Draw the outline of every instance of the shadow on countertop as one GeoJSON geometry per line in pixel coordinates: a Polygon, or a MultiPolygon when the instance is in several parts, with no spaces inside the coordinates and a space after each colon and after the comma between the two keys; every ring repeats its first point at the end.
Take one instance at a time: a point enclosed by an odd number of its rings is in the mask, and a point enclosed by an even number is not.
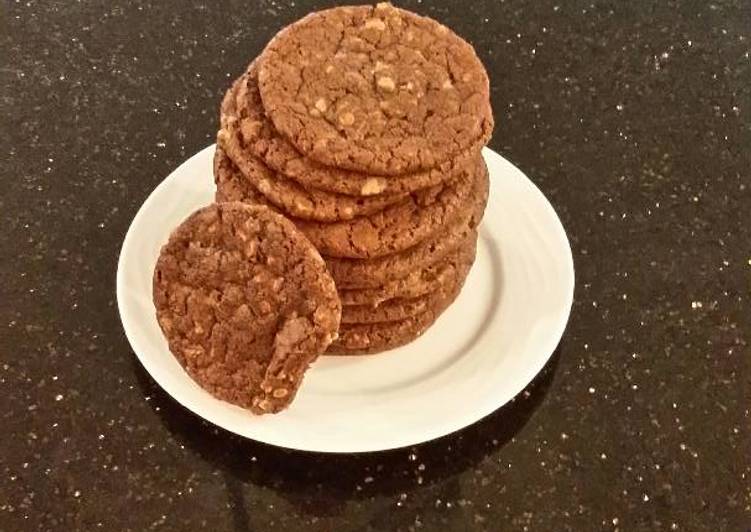
{"type": "Polygon", "coordinates": [[[555,350],[549,362],[531,383],[509,403],[480,421],[458,432],[416,446],[388,451],[354,454],[329,454],[297,451],[275,447],[243,438],[208,423],[183,407],[164,392],[133,357],[134,369],[142,392],[151,397],[150,404],[175,439],[221,471],[224,477],[236,525],[248,525],[248,515],[243,495],[244,484],[251,484],[272,490],[295,506],[301,513],[321,517],[339,514],[347,500],[369,498],[377,495],[396,497],[420,484],[428,485],[441,482],[478,464],[509,442],[526,424],[541,404],[549,389],[559,361],[559,349],[555,350]]]}

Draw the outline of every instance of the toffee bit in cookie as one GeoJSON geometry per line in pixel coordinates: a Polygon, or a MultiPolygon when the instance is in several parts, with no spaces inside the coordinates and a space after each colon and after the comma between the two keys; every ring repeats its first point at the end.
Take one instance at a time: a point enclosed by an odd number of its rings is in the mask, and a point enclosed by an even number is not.
{"type": "Polygon", "coordinates": [[[365,196],[378,194],[382,192],[387,187],[385,179],[369,178],[363,185],[361,189],[361,193],[365,196]]]}
{"type": "Polygon", "coordinates": [[[323,98],[318,98],[315,103],[314,105],[316,109],[322,113],[326,111],[327,109],[327,104],[325,99],[323,98]]]}
{"type": "Polygon", "coordinates": [[[346,112],[339,115],[338,120],[339,123],[344,126],[351,126],[355,121],[355,117],[353,113],[349,112],[346,112]]]}
{"type": "Polygon", "coordinates": [[[386,24],[381,19],[375,18],[371,18],[366,21],[364,27],[367,29],[374,29],[379,31],[383,31],[386,27],[386,24]]]}
{"type": "Polygon", "coordinates": [[[241,132],[244,138],[253,138],[257,133],[261,126],[261,123],[257,121],[245,120],[241,120],[240,126],[241,132]]]}
{"type": "Polygon", "coordinates": [[[272,409],[272,405],[271,401],[265,399],[261,400],[260,399],[253,402],[258,411],[257,413],[263,413],[268,412],[272,409]]]}
{"type": "Polygon", "coordinates": [[[390,77],[384,76],[377,79],[377,86],[387,92],[393,92],[395,88],[395,81],[390,77]]]}

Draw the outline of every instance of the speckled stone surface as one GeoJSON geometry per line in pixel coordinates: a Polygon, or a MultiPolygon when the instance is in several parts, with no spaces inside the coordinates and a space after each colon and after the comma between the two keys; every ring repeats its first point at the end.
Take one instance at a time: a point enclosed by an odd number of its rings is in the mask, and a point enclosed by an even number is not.
{"type": "Polygon", "coordinates": [[[0,220],[0,428],[0,530],[170,530],[447,531],[744,531],[751,527],[751,123],[751,12],[747,2],[494,2],[401,4],[438,18],[472,41],[490,71],[497,128],[491,146],[522,168],[552,200],[568,230],[575,256],[577,287],[571,322],[554,358],[532,386],[507,407],[461,433],[415,448],[364,456],[322,456],[284,451],[242,440],[203,423],[167,397],[140,368],[121,330],[114,295],[116,261],[123,235],[138,207],[157,183],[183,160],[214,140],[220,95],[277,29],[314,8],[310,2],[170,2],[112,7],[109,2],[6,2],[0,11],[0,220]]]}

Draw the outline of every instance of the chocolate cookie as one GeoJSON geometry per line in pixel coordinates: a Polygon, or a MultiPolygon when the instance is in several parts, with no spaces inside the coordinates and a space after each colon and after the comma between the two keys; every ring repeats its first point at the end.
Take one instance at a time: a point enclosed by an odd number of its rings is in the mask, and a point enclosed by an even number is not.
{"type": "MultiPolygon", "coordinates": [[[[262,126],[260,121],[246,117],[242,118],[243,113],[234,104],[232,98],[225,98],[222,104],[221,129],[217,136],[217,142],[252,185],[274,204],[287,214],[300,218],[321,221],[329,221],[348,220],[358,216],[375,213],[406,198],[406,194],[394,195],[383,194],[371,197],[358,197],[303,187],[297,181],[290,179],[268,167],[260,158],[253,154],[246,139],[254,131],[262,126]]],[[[258,113],[263,114],[256,90],[258,113]]]]}
{"type": "Polygon", "coordinates": [[[465,277],[454,276],[447,284],[430,293],[415,297],[398,297],[383,302],[375,307],[369,304],[359,305],[346,305],[342,307],[341,324],[354,324],[375,323],[404,320],[435,308],[453,291],[458,283],[463,281],[465,277]]]}
{"type": "Polygon", "coordinates": [[[342,307],[342,324],[354,324],[377,323],[402,320],[419,314],[426,311],[431,301],[436,294],[425,294],[425,295],[409,298],[397,298],[389,300],[374,308],[370,305],[351,305],[342,307]]]}
{"type": "Polygon", "coordinates": [[[396,194],[414,191],[454,179],[471,168],[475,150],[466,150],[456,157],[428,170],[396,176],[384,176],[345,170],[323,165],[303,155],[282,136],[278,133],[264,111],[258,89],[256,68],[252,63],[247,72],[234,83],[223,100],[220,119],[223,129],[238,121],[242,145],[245,151],[263,160],[267,166],[299,183],[303,187],[356,196],[368,196],[378,194],[396,194]]]}
{"type": "Polygon", "coordinates": [[[341,306],[334,283],[318,253],[290,221],[266,208],[233,202],[210,205],[193,213],[174,231],[161,251],[154,273],[153,294],[158,321],[172,352],[195,381],[218,398],[249,409],[257,414],[279,412],[292,401],[308,367],[328,346],[336,336],[341,314],[341,306]]]}
{"type": "Polygon", "coordinates": [[[419,314],[401,320],[376,323],[344,324],[340,326],[338,339],[329,348],[326,354],[341,355],[350,355],[371,354],[395,348],[407,344],[423,334],[453,302],[459,294],[463,284],[463,280],[445,293],[443,297],[436,301],[433,307],[419,314]]]}
{"type": "Polygon", "coordinates": [[[363,172],[395,175],[431,168],[467,150],[479,150],[490,138],[493,122],[489,99],[489,82],[485,69],[471,46],[446,27],[431,19],[382,3],[375,6],[340,7],[312,13],[281,31],[268,45],[259,59],[258,72],[260,92],[266,112],[278,131],[307,156],[328,165],[363,172]]]}
{"type": "Polygon", "coordinates": [[[421,270],[439,262],[471,238],[477,239],[476,228],[482,219],[487,201],[487,187],[481,193],[481,197],[476,199],[475,210],[468,212],[443,230],[414,246],[402,252],[373,259],[353,259],[330,257],[324,257],[330,272],[338,288],[374,288],[394,280],[402,278],[417,270],[421,270]]]}
{"type": "Polygon", "coordinates": [[[465,245],[441,262],[411,273],[403,278],[391,281],[381,286],[375,288],[355,289],[339,289],[339,295],[343,305],[347,306],[356,305],[370,305],[373,309],[386,301],[396,298],[413,298],[441,290],[454,283],[459,279],[463,280],[470,270],[475,258],[476,250],[476,232],[467,241],[465,245]]]}
{"type": "Polygon", "coordinates": [[[375,213],[406,199],[406,195],[381,195],[361,198],[345,195],[304,188],[294,181],[268,168],[261,160],[245,151],[239,141],[236,124],[231,124],[228,129],[219,130],[217,142],[251,184],[272,203],[287,214],[298,218],[324,222],[350,220],[356,217],[375,213]]]}
{"type": "Polygon", "coordinates": [[[214,180],[216,187],[215,200],[217,203],[239,201],[253,205],[264,206],[281,215],[281,212],[262,195],[257,189],[253,188],[249,181],[242,175],[231,160],[220,146],[216,146],[213,163],[214,175],[214,180]]]}
{"type": "Polygon", "coordinates": [[[369,259],[401,252],[438,233],[465,213],[476,209],[479,202],[484,202],[484,192],[488,187],[488,176],[484,161],[478,153],[473,175],[450,183],[412,193],[407,201],[387,208],[374,215],[359,217],[352,220],[327,224],[302,220],[297,225],[324,256],[369,259]]]}
{"type": "MultiPolygon", "coordinates": [[[[478,154],[476,159],[474,175],[459,180],[413,193],[405,201],[373,215],[359,217],[352,220],[328,223],[297,219],[293,219],[294,223],[311,241],[321,253],[329,257],[372,258],[397,253],[413,246],[435,234],[467,212],[486,202],[488,185],[488,174],[482,157],[478,154]]],[[[214,176],[217,186],[217,199],[225,200],[229,199],[251,203],[268,205],[269,203],[230,162],[222,160],[215,164],[215,170],[223,174],[214,176]]],[[[215,157],[226,157],[220,150],[215,157]]]]}

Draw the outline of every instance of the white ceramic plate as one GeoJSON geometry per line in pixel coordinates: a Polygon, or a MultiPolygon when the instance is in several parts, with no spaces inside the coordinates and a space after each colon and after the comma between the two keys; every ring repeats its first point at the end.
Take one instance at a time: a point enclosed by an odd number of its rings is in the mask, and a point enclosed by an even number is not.
{"type": "Polygon", "coordinates": [[[160,249],[172,231],[190,212],[213,201],[212,159],[215,147],[209,146],[182,164],[152,192],[133,220],[122,246],[117,275],[117,298],[124,329],[136,355],[155,381],[183,406],[220,427],[251,439],[295,449],[326,452],[357,452],[383,450],[420,443],[454,432],[492,413],[520,392],[545,365],[558,343],[565,328],[573,298],[574,276],[571,250],[562,225],[547,199],[520,170],[488,148],[484,152],[491,178],[489,203],[480,230],[477,259],[459,298],[422,337],[407,346],[369,357],[322,357],[310,369],[292,406],[280,414],[257,417],[242,409],[216,399],[195,384],[171,354],[157,322],[152,301],[152,273],[160,249]]]}

